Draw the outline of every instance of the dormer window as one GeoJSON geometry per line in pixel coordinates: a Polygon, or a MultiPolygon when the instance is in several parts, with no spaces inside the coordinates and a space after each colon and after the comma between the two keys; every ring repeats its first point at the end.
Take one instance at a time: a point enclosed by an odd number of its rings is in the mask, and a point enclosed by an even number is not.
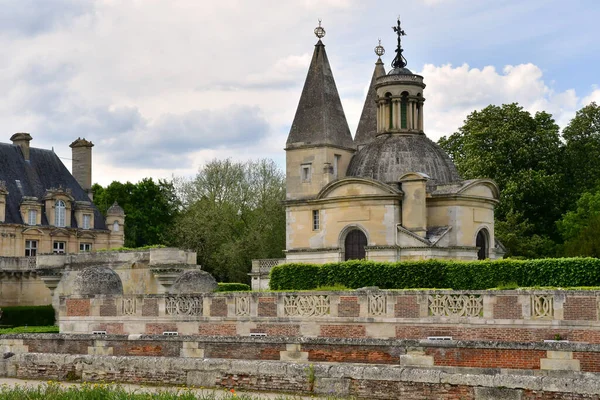
{"type": "Polygon", "coordinates": [[[65,227],[66,225],[66,207],[65,202],[61,200],[57,200],[55,204],[55,226],[60,227],[65,227]]]}
{"type": "Polygon", "coordinates": [[[89,214],[83,214],[83,219],[82,228],[85,229],[91,229],[91,215],[89,214]]]}
{"type": "Polygon", "coordinates": [[[37,210],[33,210],[32,209],[28,210],[28,225],[37,225],[37,210]]]}
{"type": "Polygon", "coordinates": [[[118,232],[120,228],[119,225],[118,221],[114,221],[113,226],[113,232],[118,232]]]}

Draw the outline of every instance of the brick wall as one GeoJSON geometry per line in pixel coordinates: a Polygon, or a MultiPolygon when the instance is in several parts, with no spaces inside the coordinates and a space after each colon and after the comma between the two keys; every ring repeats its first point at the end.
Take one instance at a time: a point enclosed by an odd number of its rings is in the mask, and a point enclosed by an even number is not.
{"type": "Polygon", "coordinates": [[[178,332],[177,324],[173,323],[147,323],[146,326],[145,333],[151,335],[161,335],[165,332],[178,332]]]}
{"type": "Polygon", "coordinates": [[[540,369],[540,359],[546,357],[546,351],[536,350],[508,349],[483,349],[461,348],[454,349],[440,348],[427,348],[424,353],[434,357],[434,365],[439,366],[452,366],[478,368],[498,368],[527,369],[531,370],[540,369]]]}
{"type": "Polygon", "coordinates": [[[142,308],[142,316],[158,316],[158,299],[154,298],[144,298],[142,308]]]}
{"type": "Polygon", "coordinates": [[[518,296],[496,296],[496,302],[493,308],[493,317],[496,319],[522,319],[522,314],[523,314],[521,305],[518,302],[518,296]]]}
{"type": "Polygon", "coordinates": [[[366,330],[365,326],[361,325],[320,325],[320,337],[347,338],[362,338],[366,337],[366,330]]]}
{"type": "Polygon", "coordinates": [[[338,316],[343,317],[359,317],[359,308],[358,297],[354,296],[340,296],[340,302],[338,306],[338,316]]]}
{"type": "Polygon", "coordinates": [[[277,317],[277,311],[276,298],[272,297],[260,297],[258,300],[258,317],[277,317]]]}
{"type": "Polygon", "coordinates": [[[564,310],[564,320],[583,320],[596,321],[598,318],[597,314],[598,306],[597,301],[595,297],[567,297],[563,306],[564,310]]]}
{"type": "Polygon", "coordinates": [[[227,315],[227,299],[225,298],[213,298],[212,301],[210,308],[210,315],[216,317],[226,317],[227,315]]]}
{"type": "Polygon", "coordinates": [[[295,337],[300,336],[300,325],[296,324],[257,324],[258,327],[250,329],[251,333],[264,333],[270,336],[280,336],[295,337]]]}
{"type": "Polygon", "coordinates": [[[235,324],[227,323],[200,323],[198,334],[202,336],[235,336],[237,333],[237,328],[235,324]]]}
{"type": "Polygon", "coordinates": [[[66,299],[66,310],[67,316],[90,316],[90,299],[66,299]]]}
{"type": "Polygon", "coordinates": [[[116,300],[111,298],[107,299],[103,299],[102,304],[100,307],[100,316],[117,316],[117,311],[116,300]]]}
{"type": "Polygon", "coordinates": [[[398,296],[396,301],[394,315],[397,318],[419,318],[420,314],[420,309],[419,305],[417,301],[417,296],[398,296]]]}

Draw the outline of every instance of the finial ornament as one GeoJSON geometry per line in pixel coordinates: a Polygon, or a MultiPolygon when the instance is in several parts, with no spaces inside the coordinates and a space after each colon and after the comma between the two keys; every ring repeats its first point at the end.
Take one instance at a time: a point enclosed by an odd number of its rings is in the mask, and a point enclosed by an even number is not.
{"type": "Polygon", "coordinates": [[[405,31],[401,27],[400,19],[398,16],[397,22],[397,26],[391,27],[397,34],[397,43],[396,56],[392,62],[392,68],[403,68],[407,65],[407,61],[403,55],[403,50],[401,46],[401,37],[406,35],[405,31]]]}
{"type": "Polygon", "coordinates": [[[378,39],[378,44],[375,48],[374,50],[376,55],[377,55],[380,57],[384,55],[385,54],[385,50],[383,46],[381,44],[381,39],[378,39]]]}
{"type": "Polygon", "coordinates": [[[324,37],[326,35],[326,31],[325,30],[321,25],[322,20],[320,18],[318,21],[319,25],[314,30],[315,35],[320,39],[324,37]]]}

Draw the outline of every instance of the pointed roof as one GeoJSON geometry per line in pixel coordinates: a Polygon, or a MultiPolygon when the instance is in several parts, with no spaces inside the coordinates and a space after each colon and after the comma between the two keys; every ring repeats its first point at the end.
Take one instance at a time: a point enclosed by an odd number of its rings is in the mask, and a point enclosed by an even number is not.
{"type": "Polygon", "coordinates": [[[324,45],[320,39],[316,44],[312,59],[296,113],[286,144],[286,149],[309,146],[328,145],[351,149],[355,148],[327,56],[324,45]]]}
{"type": "Polygon", "coordinates": [[[385,69],[381,58],[378,58],[375,67],[367,94],[360,119],[358,125],[354,141],[356,146],[360,146],[369,142],[375,138],[377,133],[377,103],[376,105],[377,95],[375,87],[377,78],[385,75],[385,69]]]}

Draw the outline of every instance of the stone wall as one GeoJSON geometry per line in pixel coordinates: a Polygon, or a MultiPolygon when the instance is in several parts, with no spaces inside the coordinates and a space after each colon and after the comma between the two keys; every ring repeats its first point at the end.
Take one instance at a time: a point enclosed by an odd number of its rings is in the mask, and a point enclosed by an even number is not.
{"type": "Polygon", "coordinates": [[[528,371],[450,367],[427,368],[406,366],[320,363],[310,364],[286,361],[257,361],[170,357],[127,357],[104,355],[79,355],[20,353],[0,362],[0,375],[19,378],[65,380],[67,376],[87,381],[108,381],[138,383],[166,384],[304,393],[348,395],[366,399],[394,399],[413,400],[420,399],[509,400],[526,399],[559,400],[600,399],[600,381],[597,374],[563,371],[540,371],[534,374],[528,371]]]}
{"type": "Polygon", "coordinates": [[[599,291],[560,291],[556,290],[520,291],[433,291],[359,290],[338,292],[245,292],[179,296],[167,295],[75,296],[61,297],[59,306],[60,328],[62,333],[90,333],[94,331],[121,334],[161,334],[166,331],[187,335],[248,336],[252,335],[314,337],[425,339],[429,337],[450,337],[455,340],[485,340],[505,342],[538,342],[560,338],[575,342],[600,343],[600,323],[598,319],[599,291]]]}
{"type": "Polygon", "coordinates": [[[600,347],[592,344],[553,342],[523,343],[504,343],[480,341],[458,341],[326,338],[268,337],[246,337],[135,335],[109,335],[22,334],[4,336],[0,341],[0,350],[16,354],[27,353],[41,353],[85,355],[143,356],[249,360],[293,361],[303,363],[317,363],[324,362],[398,365],[408,367],[455,367],[478,368],[505,368],[517,370],[562,371],[576,371],[600,373],[600,347]]]}

